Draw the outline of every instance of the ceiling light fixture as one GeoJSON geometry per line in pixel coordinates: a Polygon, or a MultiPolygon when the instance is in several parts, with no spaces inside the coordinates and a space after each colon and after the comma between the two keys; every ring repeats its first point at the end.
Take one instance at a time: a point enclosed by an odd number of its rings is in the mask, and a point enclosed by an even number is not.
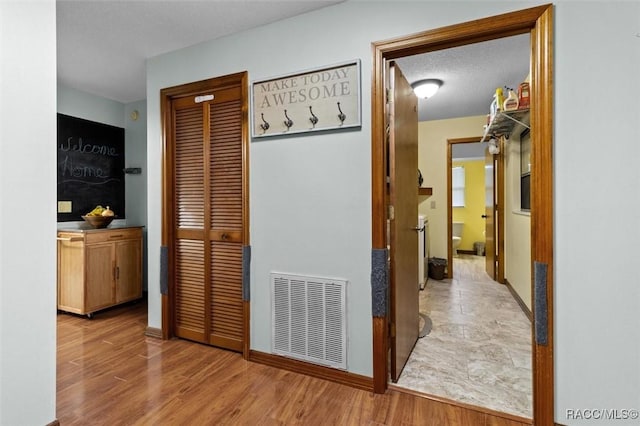
{"type": "Polygon", "coordinates": [[[411,85],[415,93],[419,98],[423,98],[427,99],[431,97],[436,94],[436,93],[442,85],[444,81],[437,79],[423,79],[415,82],[411,85]]]}

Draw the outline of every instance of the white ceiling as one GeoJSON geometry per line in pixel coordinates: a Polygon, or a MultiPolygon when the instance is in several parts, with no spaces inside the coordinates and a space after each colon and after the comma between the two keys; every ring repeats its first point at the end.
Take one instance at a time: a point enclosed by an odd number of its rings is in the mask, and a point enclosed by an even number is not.
{"type": "Polygon", "coordinates": [[[530,53],[529,34],[508,37],[399,59],[397,62],[409,83],[428,78],[440,79],[444,82],[437,94],[430,98],[419,100],[419,117],[420,121],[488,114],[491,101],[497,87],[505,86],[516,89],[529,73],[530,53]]]}
{"type": "MultiPolygon", "coordinates": [[[[124,103],[146,99],[145,60],[151,57],[331,5],[343,1],[311,0],[300,1],[259,0],[195,1],[181,0],[165,1],[149,0],[127,1],[57,0],[57,63],[58,81],[66,86],[124,103]]],[[[437,78],[444,81],[442,88],[434,97],[419,102],[420,121],[486,114],[495,88],[506,85],[512,87],[517,86],[529,73],[529,38],[528,34],[403,58],[397,61],[410,83],[425,78],[437,78]]]]}
{"type": "Polygon", "coordinates": [[[127,1],[57,0],[57,65],[58,81],[66,86],[124,103],[146,99],[146,83],[145,60],[154,56],[301,14],[344,1],[318,0],[290,1],[266,0],[191,1],[187,0],[162,1],[158,0],[127,1]]]}

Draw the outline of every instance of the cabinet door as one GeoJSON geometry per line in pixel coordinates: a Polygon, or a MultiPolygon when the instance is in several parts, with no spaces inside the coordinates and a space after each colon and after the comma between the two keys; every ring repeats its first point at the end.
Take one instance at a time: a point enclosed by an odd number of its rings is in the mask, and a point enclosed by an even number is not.
{"type": "Polygon", "coordinates": [[[116,261],[116,303],[137,299],[142,296],[141,275],[141,240],[128,240],[115,243],[116,261]]]}
{"type": "Polygon", "coordinates": [[[84,313],[84,265],[84,244],[80,236],[80,241],[71,241],[76,235],[61,234],[57,243],[57,254],[58,264],[57,269],[58,297],[58,309],[61,309],[78,313],[84,313]]]}
{"type": "Polygon", "coordinates": [[[86,245],[86,298],[85,307],[87,312],[91,312],[101,308],[113,305],[115,300],[114,281],[115,262],[113,248],[113,244],[86,245]]]}

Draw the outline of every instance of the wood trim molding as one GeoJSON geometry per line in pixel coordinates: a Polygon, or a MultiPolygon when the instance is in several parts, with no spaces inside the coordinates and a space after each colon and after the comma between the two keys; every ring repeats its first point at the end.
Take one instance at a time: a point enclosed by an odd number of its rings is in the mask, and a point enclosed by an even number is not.
{"type": "Polygon", "coordinates": [[[531,310],[527,306],[520,296],[513,287],[506,277],[504,283],[509,290],[511,294],[518,304],[523,312],[527,317],[532,324],[533,321],[533,316],[531,310]]]}
{"type": "Polygon", "coordinates": [[[394,384],[390,384],[388,389],[398,392],[420,397],[434,401],[462,408],[466,410],[474,411],[480,413],[502,418],[510,421],[533,425],[532,419],[493,410],[485,407],[477,406],[454,400],[409,389],[406,389],[394,384]]]}
{"type": "Polygon", "coordinates": [[[249,361],[258,363],[326,380],[342,384],[367,391],[372,391],[373,387],[373,379],[369,377],[331,368],[305,362],[277,355],[251,350],[249,357],[249,361]]]}
{"type": "Polygon", "coordinates": [[[482,136],[472,137],[447,139],[447,209],[447,278],[453,278],[453,272],[454,268],[453,261],[453,251],[452,242],[453,232],[452,181],[453,153],[453,144],[473,143],[477,143],[482,140],[482,136]]]}
{"type": "Polygon", "coordinates": [[[163,339],[163,333],[162,329],[147,326],[145,330],[145,336],[151,337],[154,338],[163,339]]]}
{"type": "Polygon", "coordinates": [[[504,254],[505,241],[504,237],[505,233],[505,208],[505,150],[506,144],[503,136],[500,142],[500,151],[496,158],[497,172],[496,180],[493,185],[496,186],[496,215],[497,217],[495,242],[497,254],[496,261],[496,281],[503,284],[505,279],[505,252],[504,254]]]}
{"type": "MultiPolygon", "coordinates": [[[[372,81],[371,85],[372,141],[372,248],[379,249],[386,247],[385,234],[385,134],[384,130],[385,112],[385,61],[401,57],[433,51],[516,35],[530,33],[532,42],[531,71],[532,91],[531,95],[532,161],[532,210],[531,214],[532,230],[532,259],[547,264],[548,270],[547,294],[549,317],[548,346],[533,345],[533,411],[535,424],[554,424],[553,313],[553,167],[552,159],[553,115],[552,59],[553,55],[553,5],[546,4],[537,7],[440,28],[402,37],[372,43],[372,81]]],[[[384,350],[387,334],[386,323],[380,324],[384,319],[373,318],[373,358],[374,392],[383,393],[388,385],[387,372],[388,352],[384,350]]]]}
{"type": "Polygon", "coordinates": [[[60,423],[57,419],[47,424],[46,426],[60,426],[60,423]]]}
{"type": "Polygon", "coordinates": [[[533,89],[531,95],[531,137],[532,149],[531,158],[532,162],[531,181],[532,188],[531,205],[531,239],[532,243],[531,260],[547,264],[547,283],[546,287],[548,323],[547,346],[534,344],[533,359],[533,405],[534,419],[538,425],[553,424],[554,420],[554,301],[553,218],[553,77],[553,7],[548,5],[536,21],[532,34],[532,64],[531,81],[533,89]]]}

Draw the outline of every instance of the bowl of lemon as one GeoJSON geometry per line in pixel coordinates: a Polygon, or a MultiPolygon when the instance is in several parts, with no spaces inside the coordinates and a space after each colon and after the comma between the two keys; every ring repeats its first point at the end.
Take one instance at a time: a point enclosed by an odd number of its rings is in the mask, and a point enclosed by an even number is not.
{"type": "Polygon", "coordinates": [[[106,228],[113,220],[116,217],[113,211],[108,206],[105,208],[99,205],[90,212],[85,215],[80,216],[94,228],[98,229],[101,228],[106,228]]]}

